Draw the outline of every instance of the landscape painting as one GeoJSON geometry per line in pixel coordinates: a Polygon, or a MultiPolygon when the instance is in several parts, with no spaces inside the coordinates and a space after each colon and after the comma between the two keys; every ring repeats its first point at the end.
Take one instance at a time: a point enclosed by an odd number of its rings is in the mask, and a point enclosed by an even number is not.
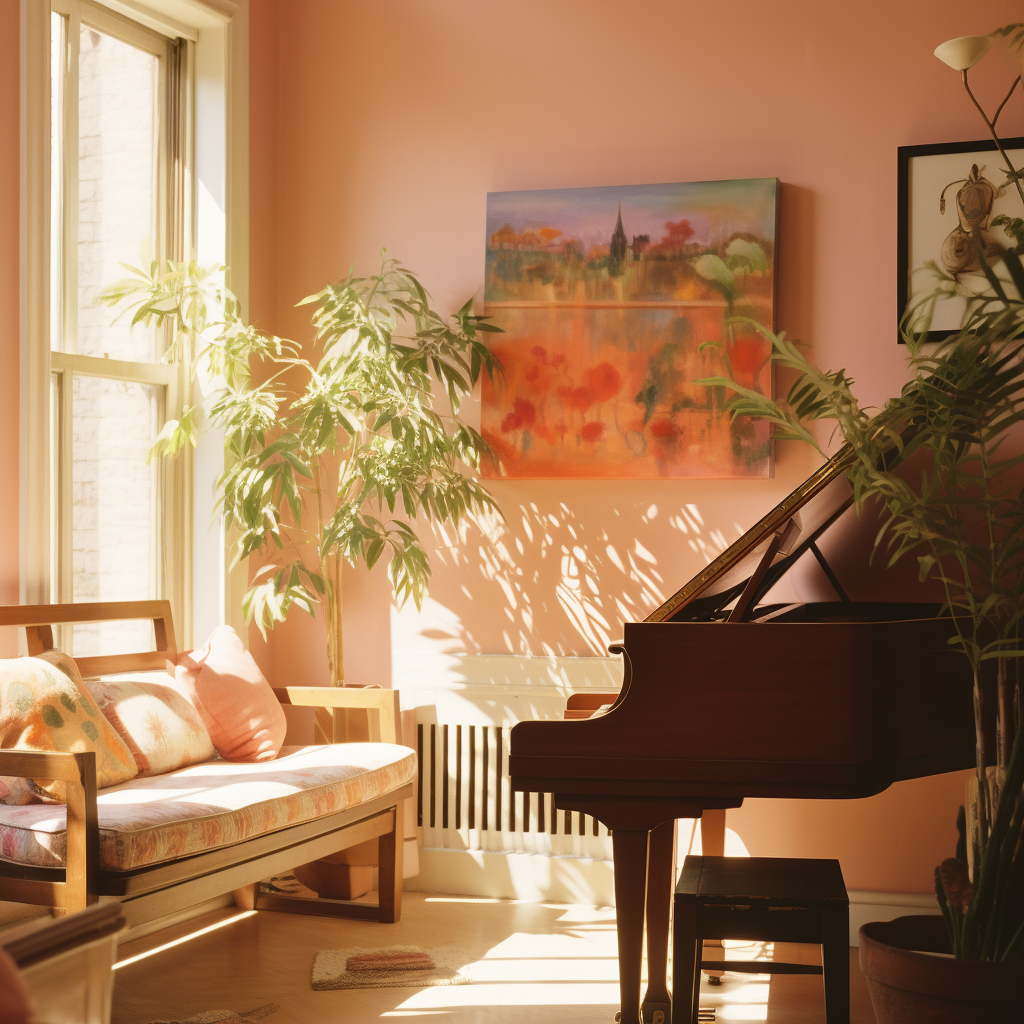
{"type": "Polygon", "coordinates": [[[485,311],[505,333],[491,336],[505,373],[483,384],[482,432],[501,457],[502,468],[488,474],[524,478],[768,477],[772,472],[771,437],[766,425],[729,417],[727,391],[695,383],[706,376],[727,375],[749,389],[771,393],[770,345],[746,319],[774,330],[778,179],[747,179],[731,181],[495,193],[488,194],[485,311]]]}

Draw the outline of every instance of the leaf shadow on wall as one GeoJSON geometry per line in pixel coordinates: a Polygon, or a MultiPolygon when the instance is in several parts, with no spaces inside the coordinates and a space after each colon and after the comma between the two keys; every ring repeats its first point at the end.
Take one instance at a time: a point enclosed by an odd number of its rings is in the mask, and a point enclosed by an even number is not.
{"type": "Polygon", "coordinates": [[[407,607],[396,615],[392,644],[425,643],[423,653],[473,653],[562,656],[604,656],[609,644],[622,637],[622,622],[641,620],[740,535],[739,523],[727,529],[709,526],[697,504],[638,497],[620,500],[607,484],[562,499],[556,487],[531,488],[531,498],[514,501],[501,483],[493,489],[506,515],[462,524],[458,530],[434,528],[433,573],[429,600],[421,614],[407,607]],[[655,552],[678,551],[670,566],[661,566],[655,552]]]}

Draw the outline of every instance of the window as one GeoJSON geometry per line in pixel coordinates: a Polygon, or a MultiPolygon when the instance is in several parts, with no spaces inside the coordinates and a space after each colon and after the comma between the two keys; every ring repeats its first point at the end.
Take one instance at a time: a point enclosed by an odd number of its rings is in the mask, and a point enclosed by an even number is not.
{"type": "MultiPolygon", "coordinates": [[[[179,606],[188,585],[189,556],[175,522],[189,516],[181,467],[148,460],[149,449],[166,419],[176,416],[183,387],[178,368],[160,361],[167,338],[126,318],[112,324],[114,311],[95,302],[101,290],[126,274],[121,263],[147,267],[153,260],[182,259],[189,220],[185,207],[188,141],[182,114],[187,108],[186,46],[85,0],[53,0],[50,21],[50,222],[49,243],[50,439],[50,587],[52,600],[76,602],[170,598],[179,606]]],[[[61,641],[77,655],[139,650],[151,644],[150,625],[135,622],[79,627],[61,641]]]]}
{"type": "MultiPolygon", "coordinates": [[[[112,311],[94,304],[95,292],[123,275],[119,263],[196,254],[205,263],[231,266],[231,290],[246,303],[248,263],[248,4],[231,0],[30,0],[22,5],[22,277],[19,525],[22,603],[167,597],[172,603],[179,647],[186,648],[225,621],[244,634],[245,565],[232,566],[226,535],[213,510],[213,483],[225,466],[222,440],[208,432],[193,457],[152,466],[146,461],[152,437],[183,403],[188,380],[159,359],[167,340],[121,323],[111,327],[112,311]]],[[[152,638],[118,629],[104,635],[77,629],[73,638],[66,629],[59,642],[79,655],[141,648],[152,638]]]]}

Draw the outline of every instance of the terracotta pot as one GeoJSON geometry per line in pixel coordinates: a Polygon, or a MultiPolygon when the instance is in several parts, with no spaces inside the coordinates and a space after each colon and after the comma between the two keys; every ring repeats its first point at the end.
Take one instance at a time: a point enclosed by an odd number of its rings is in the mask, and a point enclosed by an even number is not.
{"type": "Polygon", "coordinates": [[[878,1024],[1019,1024],[1024,1018],[1024,965],[1020,962],[994,962],[965,960],[929,954],[950,952],[944,921],[941,916],[904,916],[890,922],[872,922],[860,928],[860,968],[866,978],[878,1024]]]}

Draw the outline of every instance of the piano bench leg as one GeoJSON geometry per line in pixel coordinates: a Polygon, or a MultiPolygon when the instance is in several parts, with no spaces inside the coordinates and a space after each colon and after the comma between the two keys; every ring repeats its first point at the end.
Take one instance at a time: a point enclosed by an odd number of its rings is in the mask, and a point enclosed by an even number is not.
{"type": "Polygon", "coordinates": [[[700,968],[702,943],[697,939],[696,905],[676,900],[674,909],[673,932],[673,970],[672,1017],[674,1024],[696,1024],[700,986],[700,968]]]}
{"type": "Polygon", "coordinates": [[[827,1024],[850,1024],[850,994],[849,907],[845,906],[825,908],[822,912],[822,974],[827,1024]]]}

